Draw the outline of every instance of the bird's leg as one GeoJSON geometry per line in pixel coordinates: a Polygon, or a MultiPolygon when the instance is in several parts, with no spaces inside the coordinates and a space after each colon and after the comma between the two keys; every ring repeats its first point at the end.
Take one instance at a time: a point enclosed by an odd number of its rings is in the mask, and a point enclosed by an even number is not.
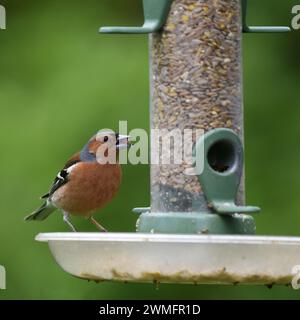
{"type": "Polygon", "coordinates": [[[90,219],[91,221],[97,228],[99,230],[102,232],[109,232],[99,223],[91,216],[90,219]]]}
{"type": "Polygon", "coordinates": [[[63,219],[66,224],[70,227],[73,232],[77,232],[77,230],[75,228],[72,224],[69,218],[69,214],[67,212],[63,212],[63,219]]]}

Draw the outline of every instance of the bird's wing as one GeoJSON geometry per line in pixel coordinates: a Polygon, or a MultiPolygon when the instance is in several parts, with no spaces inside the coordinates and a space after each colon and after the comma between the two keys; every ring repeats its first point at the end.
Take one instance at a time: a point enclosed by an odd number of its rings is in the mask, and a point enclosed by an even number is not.
{"type": "Polygon", "coordinates": [[[53,193],[68,182],[68,177],[71,171],[77,163],[81,162],[80,157],[80,152],[78,152],[68,160],[63,169],[59,172],[54,180],[51,188],[49,192],[41,197],[41,199],[46,199],[50,197],[53,193]]]}

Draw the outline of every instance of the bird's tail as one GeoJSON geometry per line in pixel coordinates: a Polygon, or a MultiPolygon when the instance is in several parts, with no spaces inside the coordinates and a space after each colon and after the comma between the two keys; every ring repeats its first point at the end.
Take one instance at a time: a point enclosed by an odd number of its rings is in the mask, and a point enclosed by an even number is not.
{"type": "Polygon", "coordinates": [[[29,215],[24,218],[25,221],[40,220],[45,220],[56,208],[51,204],[47,201],[39,208],[29,215]]]}

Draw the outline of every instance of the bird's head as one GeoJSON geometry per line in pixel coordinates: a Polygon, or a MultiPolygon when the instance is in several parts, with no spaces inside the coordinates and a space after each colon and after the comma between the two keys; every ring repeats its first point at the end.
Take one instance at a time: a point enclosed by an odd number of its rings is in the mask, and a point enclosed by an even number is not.
{"type": "Polygon", "coordinates": [[[96,161],[100,162],[105,159],[111,158],[112,163],[118,156],[120,149],[124,149],[129,148],[131,144],[130,141],[130,137],[126,135],[122,135],[108,130],[101,130],[91,138],[81,152],[81,156],[82,160],[89,161],[96,161]]]}

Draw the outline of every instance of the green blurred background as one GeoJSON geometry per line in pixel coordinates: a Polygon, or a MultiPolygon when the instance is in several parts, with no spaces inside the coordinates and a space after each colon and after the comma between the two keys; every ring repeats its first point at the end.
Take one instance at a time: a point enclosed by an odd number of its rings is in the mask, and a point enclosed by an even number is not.
{"type": "MultiPolygon", "coordinates": [[[[48,190],[50,182],[67,157],[82,146],[96,130],[107,127],[117,129],[119,120],[128,120],[130,129],[139,127],[148,129],[148,56],[147,37],[142,35],[100,35],[96,32],[101,25],[133,25],[142,23],[141,0],[59,0],[33,1],[1,0],[0,4],[5,5],[7,10],[7,31],[0,31],[0,142],[1,146],[0,171],[1,216],[0,229],[0,263],[7,268],[7,291],[0,291],[0,299],[72,299],[193,298],[197,299],[300,298],[300,292],[287,287],[241,286],[212,286],[160,285],[159,290],[150,284],[93,283],[74,278],[62,271],[55,263],[46,245],[33,240],[38,232],[68,231],[59,214],[54,214],[44,223],[23,223],[23,217],[40,204],[38,197],[48,190]]],[[[247,203],[261,205],[263,212],[256,218],[258,233],[270,235],[300,235],[300,99],[299,95],[300,67],[300,31],[289,34],[259,35],[244,35],[245,118],[247,203]]],[[[149,205],[149,167],[144,165],[134,166],[124,166],[124,179],[118,198],[102,211],[101,222],[111,231],[134,231],[136,217],[131,211],[132,207],[149,205]]],[[[278,24],[289,25],[291,20],[291,8],[300,1],[250,0],[251,6],[249,17],[252,24],[278,24]]],[[[82,230],[95,231],[86,221],[76,220],[76,224],[82,230]]]]}

